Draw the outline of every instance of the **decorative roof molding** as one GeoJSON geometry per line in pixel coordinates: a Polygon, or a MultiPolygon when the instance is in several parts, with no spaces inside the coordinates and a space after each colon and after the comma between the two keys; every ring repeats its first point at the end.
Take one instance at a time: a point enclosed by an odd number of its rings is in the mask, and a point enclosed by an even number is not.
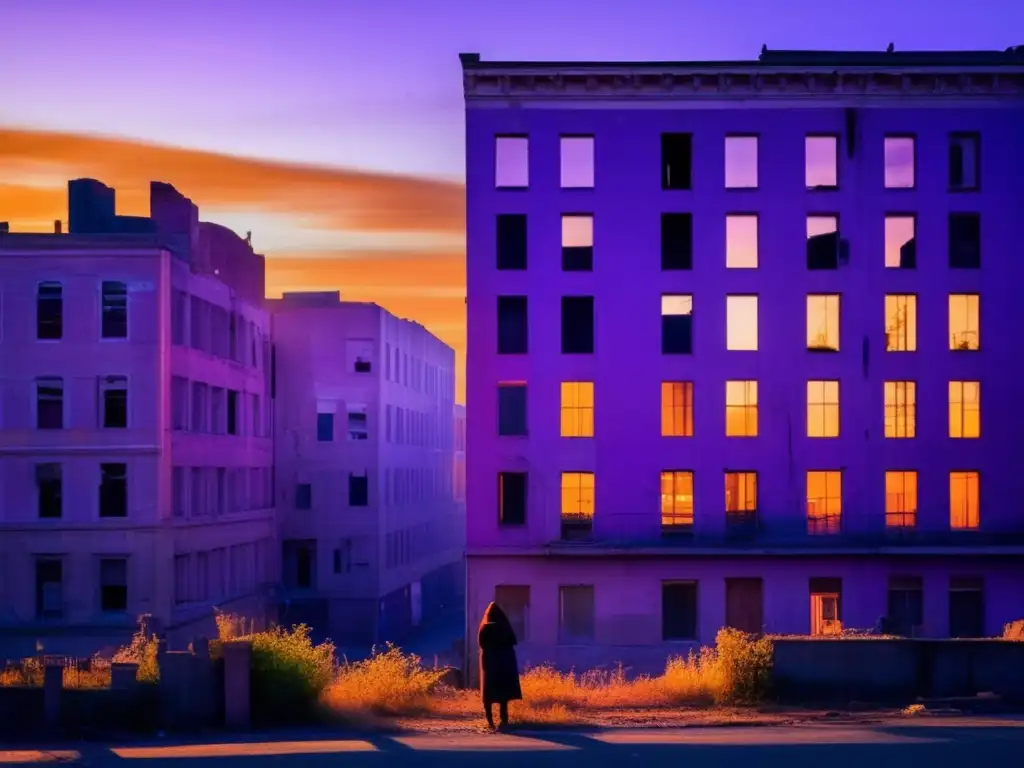
{"type": "Polygon", "coordinates": [[[464,70],[464,93],[467,100],[636,100],[675,101],[770,99],[804,100],[865,96],[878,100],[949,96],[985,99],[1024,99],[1024,66],[894,68],[890,67],[809,67],[800,69],[764,66],[753,63],[745,68],[690,67],[657,71],[646,65],[632,67],[613,65],[601,69],[545,66],[489,69],[486,64],[464,70]]]}

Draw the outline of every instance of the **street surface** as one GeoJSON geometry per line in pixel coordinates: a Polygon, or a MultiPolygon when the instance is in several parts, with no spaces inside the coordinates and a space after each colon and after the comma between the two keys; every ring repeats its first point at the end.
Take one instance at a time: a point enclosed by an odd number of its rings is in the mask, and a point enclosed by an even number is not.
{"type": "Polygon", "coordinates": [[[527,759],[532,768],[564,768],[566,761],[584,760],[589,768],[620,766],[631,763],[648,768],[704,768],[738,765],[796,768],[882,768],[911,765],[954,766],[981,765],[1018,766],[1024,753],[1024,718],[914,718],[867,726],[818,726],[620,730],[588,733],[542,732],[499,734],[431,734],[362,738],[331,737],[322,733],[316,738],[290,741],[224,741],[219,743],[65,747],[48,752],[28,750],[0,751],[0,765],[53,764],[102,767],[120,765],[203,768],[272,765],[305,768],[340,765],[346,768],[401,768],[405,766],[440,766],[458,768],[487,764],[489,768],[522,766],[527,759]]]}

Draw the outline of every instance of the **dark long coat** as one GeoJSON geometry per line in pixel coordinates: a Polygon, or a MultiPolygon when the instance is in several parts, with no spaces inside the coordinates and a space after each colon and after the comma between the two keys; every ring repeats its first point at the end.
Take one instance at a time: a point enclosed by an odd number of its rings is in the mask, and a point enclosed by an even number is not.
{"type": "Polygon", "coordinates": [[[488,706],[494,703],[499,703],[522,699],[522,695],[515,649],[517,638],[506,615],[497,605],[491,604],[478,631],[480,685],[483,703],[488,706]]]}

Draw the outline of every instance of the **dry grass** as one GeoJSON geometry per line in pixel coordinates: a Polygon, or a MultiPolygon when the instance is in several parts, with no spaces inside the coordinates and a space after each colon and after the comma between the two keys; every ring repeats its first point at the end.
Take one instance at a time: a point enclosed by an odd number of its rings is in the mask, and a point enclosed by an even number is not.
{"type": "MultiPolygon", "coordinates": [[[[587,718],[585,713],[620,711],[646,711],[754,702],[765,693],[770,668],[772,648],[770,638],[757,639],[732,630],[721,631],[715,648],[704,648],[697,654],[669,659],[662,675],[630,678],[622,667],[612,672],[562,673],[549,666],[532,667],[522,677],[523,701],[511,702],[510,713],[513,722],[543,724],[579,722],[587,718]]],[[[334,682],[326,690],[321,702],[330,710],[347,718],[366,712],[387,716],[431,715],[447,719],[478,718],[483,714],[478,692],[457,690],[443,684],[444,669],[426,669],[416,656],[403,654],[398,648],[390,646],[365,661],[342,665],[334,682]]]]}
{"type": "MultiPolygon", "coordinates": [[[[97,659],[92,659],[86,669],[75,666],[65,666],[62,673],[63,687],[67,689],[100,689],[109,688],[111,681],[110,663],[97,659]]],[[[0,672],[0,687],[43,687],[45,662],[42,658],[33,657],[24,660],[18,664],[5,666],[0,672]]]]}

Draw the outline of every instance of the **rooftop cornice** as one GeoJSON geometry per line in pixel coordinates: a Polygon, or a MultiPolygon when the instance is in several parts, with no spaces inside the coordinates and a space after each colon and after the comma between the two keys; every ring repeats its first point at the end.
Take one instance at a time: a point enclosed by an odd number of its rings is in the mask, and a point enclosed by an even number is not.
{"type": "Polygon", "coordinates": [[[562,69],[527,68],[507,70],[467,69],[464,73],[464,93],[467,100],[509,99],[561,99],[584,100],[634,99],[675,100],[775,98],[794,99],[864,96],[881,98],[934,97],[951,96],[1011,99],[1024,97],[1024,66],[1006,67],[933,67],[914,69],[883,67],[767,67],[755,63],[746,68],[719,68],[711,64],[685,68],[615,67],[584,69],[574,67],[562,69]]]}

